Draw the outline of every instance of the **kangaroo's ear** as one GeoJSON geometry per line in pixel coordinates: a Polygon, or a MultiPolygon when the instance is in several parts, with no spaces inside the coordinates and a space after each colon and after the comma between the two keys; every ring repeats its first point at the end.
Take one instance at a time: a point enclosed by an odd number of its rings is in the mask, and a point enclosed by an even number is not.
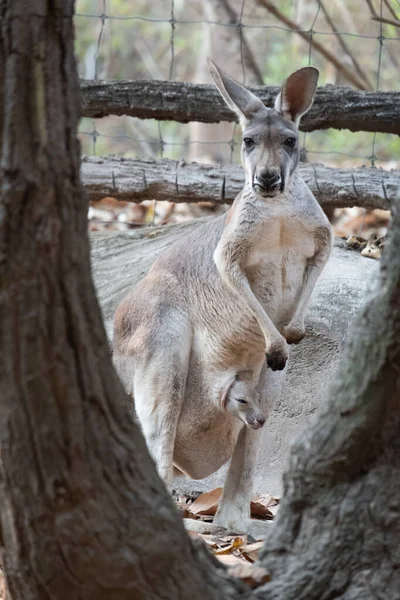
{"type": "Polygon", "coordinates": [[[211,59],[208,59],[209,71],[212,78],[216,86],[227,104],[238,117],[241,125],[245,124],[247,120],[251,119],[258,110],[265,109],[264,104],[253,94],[233,79],[220,70],[211,59]]]}
{"type": "Polygon", "coordinates": [[[231,382],[230,384],[225,387],[221,395],[221,401],[220,399],[222,409],[226,409],[227,407],[227,405],[228,395],[232,387],[234,382],[231,382]]]}
{"type": "Polygon", "coordinates": [[[306,113],[312,105],[317,85],[319,74],[318,68],[310,67],[304,67],[290,75],[283,85],[280,92],[277,97],[275,103],[275,110],[281,114],[285,118],[292,121],[297,125],[302,115],[306,113]]]}

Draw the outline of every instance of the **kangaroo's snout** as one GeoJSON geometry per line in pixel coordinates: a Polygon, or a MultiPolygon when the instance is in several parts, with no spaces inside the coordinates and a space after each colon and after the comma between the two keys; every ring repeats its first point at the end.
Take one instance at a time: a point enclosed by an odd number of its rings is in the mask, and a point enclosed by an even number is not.
{"type": "Polygon", "coordinates": [[[281,190],[282,177],[281,176],[280,169],[273,167],[265,167],[258,170],[256,173],[254,181],[254,186],[258,192],[262,195],[270,195],[277,192],[281,190]]]}
{"type": "Polygon", "coordinates": [[[256,420],[259,424],[261,428],[264,424],[266,420],[264,416],[261,414],[259,414],[258,416],[257,414],[256,420]]]}
{"type": "Polygon", "coordinates": [[[252,428],[256,430],[262,428],[266,421],[265,416],[260,413],[259,414],[255,414],[254,410],[251,410],[247,412],[246,417],[246,424],[252,428]]]}

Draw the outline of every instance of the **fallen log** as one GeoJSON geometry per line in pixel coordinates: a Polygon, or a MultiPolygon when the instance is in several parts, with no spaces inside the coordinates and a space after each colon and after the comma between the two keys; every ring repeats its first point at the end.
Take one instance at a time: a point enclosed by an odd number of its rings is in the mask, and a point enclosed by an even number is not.
{"type": "MultiPolygon", "coordinates": [[[[90,200],[96,200],[109,196],[125,201],[140,202],[147,199],[165,200],[177,202],[207,202],[231,204],[244,185],[244,173],[242,167],[235,165],[210,165],[169,160],[141,159],[126,159],[115,157],[85,157],[82,163],[82,180],[90,200]]],[[[389,171],[374,167],[366,167],[347,169],[330,168],[320,164],[308,163],[300,165],[300,173],[322,206],[347,207],[357,206],[369,209],[390,209],[392,200],[396,197],[400,186],[400,171],[389,171]]]]}
{"type": "MultiPolygon", "coordinates": [[[[116,81],[106,82],[81,80],[82,117],[96,118],[112,115],[126,115],[143,119],[172,120],[184,123],[195,121],[210,123],[236,120],[235,114],[229,109],[214,86],[205,84],[197,84],[182,82],[156,81],[116,81]]],[[[355,90],[349,87],[328,85],[318,88],[312,108],[301,120],[300,128],[303,132],[329,128],[400,134],[400,92],[396,91],[383,92],[355,90]]],[[[275,86],[249,88],[267,107],[272,107],[279,88],[275,86]]]]}

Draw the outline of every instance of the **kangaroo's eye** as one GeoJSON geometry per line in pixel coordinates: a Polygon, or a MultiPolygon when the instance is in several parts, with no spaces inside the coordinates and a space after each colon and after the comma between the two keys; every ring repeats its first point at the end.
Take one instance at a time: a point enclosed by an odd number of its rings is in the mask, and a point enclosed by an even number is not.
{"type": "Polygon", "coordinates": [[[247,401],[244,399],[236,399],[237,401],[238,402],[242,404],[247,404],[247,401]]]}
{"type": "Polygon", "coordinates": [[[248,148],[252,147],[254,144],[254,140],[252,138],[247,137],[243,138],[244,147],[248,148]]]}
{"type": "Polygon", "coordinates": [[[295,146],[296,142],[296,138],[292,137],[288,137],[290,138],[286,138],[284,142],[285,146],[292,148],[295,146]]]}

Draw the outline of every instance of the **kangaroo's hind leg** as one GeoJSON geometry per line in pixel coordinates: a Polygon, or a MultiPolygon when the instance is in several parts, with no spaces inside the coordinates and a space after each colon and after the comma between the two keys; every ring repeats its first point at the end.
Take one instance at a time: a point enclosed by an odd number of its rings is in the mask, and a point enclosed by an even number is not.
{"type": "MultiPolygon", "coordinates": [[[[235,532],[248,533],[256,537],[260,534],[264,535],[265,523],[251,522],[250,515],[250,503],[254,490],[254,482],[255,474],[258,463],[261,435],[261,431],[256,431],[244,425],[239,434],[229,468],[222,495],[214,523],[235,532]]],[[[274,372],[264,363],[256,389],[260,396],[260,406],[264,416],[268,418],[279,396],[286,370],[274,372]]]]}
{"type": "Polygon", "coordinates": [[[140,423],[150,453],[155,462],[160,476],[169,487],[172,483],[173,473],[173,456],[176,432],[179,418],[184,400],[192,337],[192,331],[190,325],[184,321],[181,315],[168,314],[168,323],[164,322],[166,326],[162,333],[153,337],[150,345],[146,344],[146,349],[142,357],[135,357],[134,377],[133,384],[136,413],[140,423]]]}

